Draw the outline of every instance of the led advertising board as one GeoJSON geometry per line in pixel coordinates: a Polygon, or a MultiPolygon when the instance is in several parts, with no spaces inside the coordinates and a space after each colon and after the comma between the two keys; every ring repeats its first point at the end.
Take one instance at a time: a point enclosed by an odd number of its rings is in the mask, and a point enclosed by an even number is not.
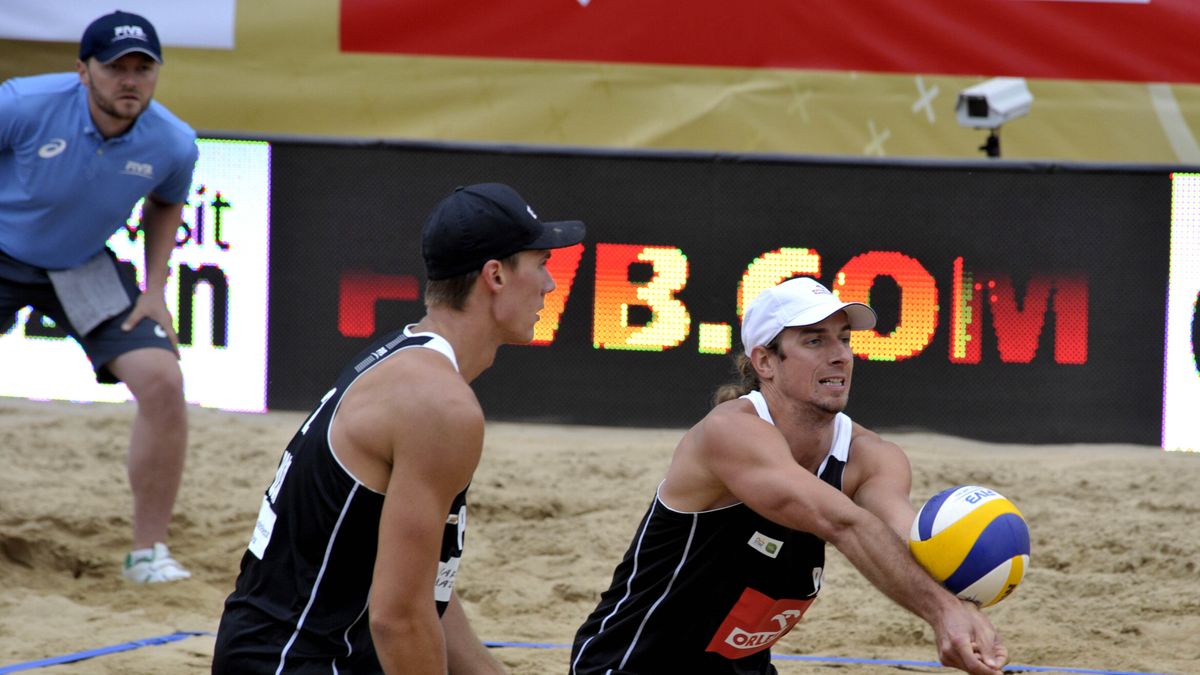
{"type": "Polygon", "coordinates": [[[1170,257],[1170,283],[1167,314],[1163,399],[1164,405],[1162,448],[1170,450],[1187,450],[1200,452],[1200,382],[1200,256],[1200,173],[1172,175],[1173,188],[1170,257]]]}
{"type": "MultiPolygon", "coordinates": [[[[371,336],[421,318],[424,274],[419,245],[420,226],[435,203],[458,185],[499,180],[517,187],[544,219],[584,219],[590,230],[583,244],[555,252],[548,265],[558,287],[547,295],[532,345],[502,347],[493,366],[472,384],[491,419],[612,425],[683,426],[702,416],[716,387],[731,379],[743,308],[762,289],[794,275],[812,275],[847,300],[868,301],[880,316],[877,328],[851,336],[856,362],[849,414],[876,429],[917,428],[988,440],[1028,442],[1132,442],[1193,449],[1199,445],[1194,413],[1200,398],[1196,351],[1200,177],[1161,170],[1012,163],[870,162],[693,153],[631,153],[414,144],[356,144],[290,140],[267,143],[205,140],[166,290],[181,339],[187,398],[192,403],[232,410],[308,409],[371,336]]],[[[125,387],[96,384],[81,349],[26,309],[14,328],[0,338],[1,395],[85,401],[128,399],[125,387]]],[[[111,242],[119,257],[140,266],[136,213],[111,242]]]]}
{"type": "MultiPolygon", "coordinates": [[[[270,144],[263,142],[200,139],[199,156],[188,201],[177,236],[166,293],[167,305],[175,318],[187,401],[201,406],[240,411],[265,411],[267,301],[270,206],[270,144]]],[[[115,402],[131,399],[125,385],[98,384],[83,350],[47,318],[26,308],[21,311],[14,326],[0,338],[0,358],[5,374],[0,380],[0,395],[44,399],[115,402]]],[[[142,282],[142,238],[137,230],[141,206],[139,202],[126,225],[108,241],[119,260],[132,264],[142,282]]]]}
{"type": "Polygon", "coordinates": [[[275,219],[289,224],[272,241],[271,335],[288,337],[271,345],[269,396],[271,407],[308,408],[372,334],[421,318],[420,226],[433,205],[456,185],[497,180],[515,186],[544,219],[582,219],[590,229],[582,247],[556,252],[550,262],[558,287],[547,299],[533,347],[502,347],[493,366],[472,384],[492,419],[654,426],[691,424],[704,413],[714,388],[730,379],[742,308],[755,291],[792,275],[812,275],[849,300],[868,301],[881,316],[878,327],[852,336],[857,363],[848,413],[871,427],[926,429],[997,441],[1159,443],[1162,412],[1161,382],[1171,188],[1166,172],[1097,170],[1024,164],[864,163],[679,153],[609,153],[407,145],[343,146],[298,143],[275,146],[275,219]]]}

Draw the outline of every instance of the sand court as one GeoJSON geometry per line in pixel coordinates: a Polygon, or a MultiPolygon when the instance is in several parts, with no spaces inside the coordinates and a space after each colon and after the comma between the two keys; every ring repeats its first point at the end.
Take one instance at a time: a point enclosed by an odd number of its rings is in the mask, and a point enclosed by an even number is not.
{"type": "MultiPolygon", "coordinates": [[[[222,604],[232,585],[261,500],[284,446],[304,418],[303,413],[238,414],[191,407],[189,457],[172,531],[171,550],[195,575],[188,581],[159,586],[133,587],[119,576],[119,563],[129,544],[130,498],[123,465],[133,405],[49,403],[0,398],[0,674],[25,664],[30,672],[117,675],[207,672],[222,604]],[[44,659],[166,636],[186,632],[167,643],[132,647],[65,665],[31,666],[44,659]]],[[[1200,456],[1129,445],[1000,445],[931,434],[883,432],[907,451],[914,467],[914,500],[920,502],[944,487],[972,482],[998,490],[1021,508],[1032,529],[1032,561],[1025,581],[1012,597],[987,611],[1005,638],[1015,664],[1079,672],[1200,673],[1200,456]]],[[[475,628],[484,641],[508,644],[495,652],[513,673],[567,673],[571,637],[607,584],[666,466],[680,430],[490,423],[471,494],[471,513],[458,589],[475,628]]],[[[854,673],[937,672],[929,627],[879,594],[830,547],[822,594],[797,627],[780,641],[776,655],[799,654],[813,660],[775,659],[781,673],[854,673]]]]}

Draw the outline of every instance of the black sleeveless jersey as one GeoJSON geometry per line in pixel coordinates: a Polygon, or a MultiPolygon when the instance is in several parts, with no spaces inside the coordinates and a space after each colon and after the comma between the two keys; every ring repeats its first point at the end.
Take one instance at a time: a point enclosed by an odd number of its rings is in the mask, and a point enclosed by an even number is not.
{"type": "MultiPolygon", "coordinates": [[[[227,598],[214,649],[213,673],[382,673],[372,645],[369,629],[368,608],[384,494],[369,489],[343,468],[330,446],[330,427],[343,396],[361,374],[404,349],[429,348],[444,354],[457,367],[452,348],[443,338],[431,333],[409,334],[406,328],[379,339],[342,372],[283,452],[274,480],[265,493],[234,592],[227,598]]],[[[437,580],[430,594],[441,615],[450,599],[461,555],[466,519],[466,488],[456,496],[446,519],[437,580]]]]}
{"type": "MultiPolygon", "coordinates": [[[[656,494],[624,557],[615,570],[612,583],[574,638],[571,661],[571,675],[767,674],[776,672],[770,661],[770,647],[797,623],[820,589],[824,562],[824,542],[813,534],[789,529],[762,517],[742,503],[703,512],[678,512],[665,505],[656,494]]],[[[817,472],[820,478],[840,490],[852,429],[851,418],[838,414],[832,448],[817,472]]],[[[764,420],[772,422],[760,393],[747,394],[764,420]]]]}

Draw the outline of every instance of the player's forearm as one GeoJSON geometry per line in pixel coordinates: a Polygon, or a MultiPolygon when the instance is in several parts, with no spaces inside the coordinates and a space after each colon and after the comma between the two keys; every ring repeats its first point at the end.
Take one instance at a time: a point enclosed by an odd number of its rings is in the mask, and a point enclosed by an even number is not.
{"type": "Polygon", "coordinates": [[[916,513],[909,500],[908,493],[898,491],[886,494],[870,493],[864,495],[860,489],[860,494],[856,495],[854,499],[855,503],[873,514],[885,523],[903,542],[907,541],[916,513]]]}
{"type": "Polygon", "coordinates": [[[480,641],[471,626],[455,593],[442,617],[442,623],[446,637],[449,671],[450,675],[504,675],[505,671],[503,667],[480,641]]]}
{"type": "Polygon", "coordinates": [[[161,204],[148,197],[144,202],[142,222],[145,238],[144,247],[146,292],[161,292],[167,281],[170,257],[175,247],[175,236],[182,219],[182,204],[161,204]]]}
{"type": "Polygon", "coordinates": [[[959,601],[941,587],[912,557],[904,543],[889,526],[869,513],[863,512],[853,522],[839,529],[829,541],[875,586],[885,595],[906,609],[932,624],[946,611],[957,608],[959,601]]]}
{"type": "Polygon", "coordinates": [[[380,618],[372,616],[370,627],[373,642],[379,660],[385,673],[410,675],[446,675],[448,671],[446,648],[442,627],[435,612],[431,616],[414,617],[380,618]]]}
{"type": "Polygon", "coordinates": [[[504,675],[504,668],[481,643],[476,642],[472,644],[464,644],[448,653],[449,675],[504,675]]]}

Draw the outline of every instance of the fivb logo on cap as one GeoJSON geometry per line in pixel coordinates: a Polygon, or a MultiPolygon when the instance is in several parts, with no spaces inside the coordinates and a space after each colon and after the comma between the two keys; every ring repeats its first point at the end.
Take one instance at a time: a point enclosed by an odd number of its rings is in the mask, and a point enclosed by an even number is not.
{"type": "Polygon", "coordinates": [[[138,25],[121,25],[113,27],[114,32],[113,41],[128,39],[135,39],[148,42],[148,38],[143,28],[138,25]]]}
{"type": "Polygon", "coordinates": [[[158,62],[162,62],[161,48],[156,30],[150,22],[140,15],[117,11],[94,20],[86,29],[80,43],[79,60],[84,61],[92,57],[102,63],[109,63],[123,55],[135,52],[144,53],[158,62]]]}

